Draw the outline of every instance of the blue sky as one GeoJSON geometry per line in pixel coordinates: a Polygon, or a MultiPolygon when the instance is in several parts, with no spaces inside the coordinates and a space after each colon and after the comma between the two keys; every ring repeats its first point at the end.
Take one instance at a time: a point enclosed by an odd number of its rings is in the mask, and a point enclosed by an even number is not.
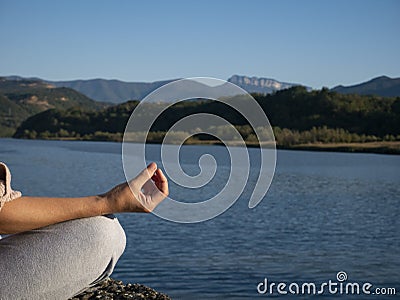
{"type": "Polygon", "coordinates": [[[98,78],[117,79],[128,81],[152,81],[183,77],[208,76],[226,79],[234,74],[273,78],[281,81],[301,83],[315,88],[354,84],[381,75],[400,78],[400,1],[394,0],[358,1],[354,0],[274,1],[79,1],[45,1],[0,0],[0,75],[34,76],[50,80],[64,80],[98,78]]]}

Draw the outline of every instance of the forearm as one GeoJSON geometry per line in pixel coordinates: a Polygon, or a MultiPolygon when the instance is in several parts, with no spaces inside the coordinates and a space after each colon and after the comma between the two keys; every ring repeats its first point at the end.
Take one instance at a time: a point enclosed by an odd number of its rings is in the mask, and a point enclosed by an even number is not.
{"type": "Polygon", "coordinates": [[[87,196],[89,197],[71,198],[28,197],[21,197],[5,204],[0,212],[0,234],[8,234],[26,231],[69,220],[95,216],[111,213],[113,213],[104,197],[96,196],[87,196]]]}
{"type": "Polygon", "coordinates": [[[105,194],[97,196],[92,196],[77,198],[26,197],[21,197],[9,202],[7,201],[0,211],[0,234],[8,234],[26,231],[70,220],[114,213],[133,212],[150,212],[169,194],[167,179],[155,163],[151,163],[148,167],[141,172],[138,176],[131,180],[129,184],[126,182],[116,186],[105,194]]]}

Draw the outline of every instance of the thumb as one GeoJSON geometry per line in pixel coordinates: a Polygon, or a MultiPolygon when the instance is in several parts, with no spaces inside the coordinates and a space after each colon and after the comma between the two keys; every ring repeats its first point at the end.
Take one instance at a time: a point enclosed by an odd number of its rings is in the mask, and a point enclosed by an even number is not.
{"type": "Polygon", "coordinates": [[[157,165],[153,162],[152,162],[140,173],[136,177],[134,180],[140,188],[141,187],[154,175],[154,173],[157,169],[157,165]]]}

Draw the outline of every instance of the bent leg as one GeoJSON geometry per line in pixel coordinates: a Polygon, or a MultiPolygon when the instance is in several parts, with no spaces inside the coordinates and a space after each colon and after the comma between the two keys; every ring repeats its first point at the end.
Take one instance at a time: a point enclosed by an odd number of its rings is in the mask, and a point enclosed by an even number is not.
{"type": "Polygon", "coordinates": [[[10,236],[0,240],[0,299],[68,299],[105,278],[111,274],[117,261],[124,251],[126,241],[125,234],[117,219],[113,216],[101,216],[89,218],[73,220],[10,236]]]}

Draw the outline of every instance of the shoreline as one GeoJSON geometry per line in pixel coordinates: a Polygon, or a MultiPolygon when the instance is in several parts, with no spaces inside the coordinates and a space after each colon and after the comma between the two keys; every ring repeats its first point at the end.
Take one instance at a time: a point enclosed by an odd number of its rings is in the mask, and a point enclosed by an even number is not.
{"type": "MultiPolygon", "coordinates": [[[[289,146],[276,145],[276,149],[287,150],[316,151],[325,152],[367,153],[386,154],[391,154],[400,155],[400,141],[380,141],[378,142],[352,143],[315,143],[297,144],[289,146]]],[[[215,141],[210,140],[206,141],[196,141],[188,143],[185,143],[185,145],[219,145],[223,146],[224,144],[219,141],[215,141]]],[[[261,146],[257,143],[248,143],[247,141],[246,146],[249,147],[259,148],[261,146]]],[[[239,146],[239,145],[232,143],[231,142],[230,146],[239,146]]],[[[268,145],[265,146],[268,148],[268,145]]]]}
{"type": "Polygon", "coordinates": [[[381,142],[355,143],[341,143],[319,144],[304,144],[294,145],[290,147],[277,147],[278,149],[293,150],[313,151],[322,152],[331,152],[354,153],[368,153],[379,154],[396,155],[400,155],[400,141],[392,142],[383,141],[381,142]]]}
{"type": "MultiPolygon", "coordinates": [[[[359,153],[370,153],[377,154],[400,155],[400,141],[380,141],[378,142],[352,143],[315,143],[299,144],[288,146],[276,145],[276,149],[281,150],[308,151],[325,152],[359,153]]],[[[109,140],[91,139],[69,138],[50,138],[48,139],[30,139],[33,140],[74,141],[110,142],[117,142],[122,143],[122,140],[109,140]]],[[[224,146],[224,143],[218,140],[190,140],[189,142],[185,142],[184,145],[205,145],[224,146]]],[[[261,146],[257,143],[251,143],[247,142],[245,146],[252,148],[258,148],[261,146]]],[[[230,146],[241,147],[237,142],[226,143],[230,146]]],[[[149,144],[162,144],[158,141],[148,141],[149,144]]],[[[1,137],[2,138],[18,139],[19,138],[1,137]]],[[[267,149],[269,145],[265,145],[267,149]]]]}

